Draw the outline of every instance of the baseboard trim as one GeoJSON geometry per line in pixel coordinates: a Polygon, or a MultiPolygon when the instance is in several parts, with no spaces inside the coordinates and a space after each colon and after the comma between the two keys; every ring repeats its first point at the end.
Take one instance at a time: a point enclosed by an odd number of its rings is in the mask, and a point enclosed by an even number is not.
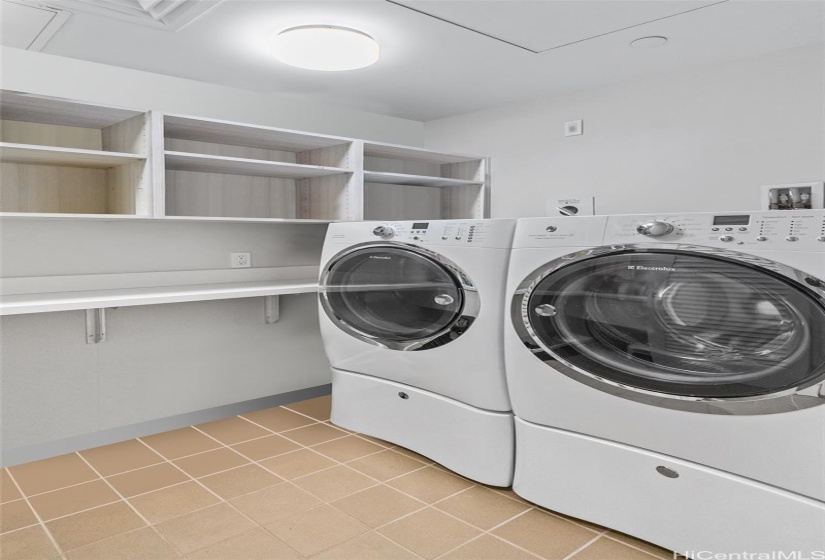
{"type": "Polygon", "coordinates": [[[109,444],[197,424],[308,399],[331,394],[331,383],[289,392],[182,414],[75,436],[63,439],[29,446],[7,449],[0,452],[0,467],[6,467],[109,444]]]}

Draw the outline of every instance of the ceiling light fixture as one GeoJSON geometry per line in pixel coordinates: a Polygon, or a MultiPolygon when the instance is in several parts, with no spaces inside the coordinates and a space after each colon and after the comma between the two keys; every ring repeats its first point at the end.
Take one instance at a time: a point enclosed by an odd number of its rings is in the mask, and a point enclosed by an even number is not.
{"type": "Polygon", "coordinates": [[[273,53],[278,60],[292,66],[306,69],[322,71],[341,71],[358,69],[372,65],[379,59],[379,45],[372,37],[358,30],[328,25],[307,25],[287,29],[275,34],[271,41],[273,53]]]}
{"type": "Polygon", "coordinates": [[[634,48],[653,48],[662,46],[666,44],[668,40],[665,36],[650,36],[648,37],[643,37],[635,40],[630,43],[630,46],[634,48]]]}

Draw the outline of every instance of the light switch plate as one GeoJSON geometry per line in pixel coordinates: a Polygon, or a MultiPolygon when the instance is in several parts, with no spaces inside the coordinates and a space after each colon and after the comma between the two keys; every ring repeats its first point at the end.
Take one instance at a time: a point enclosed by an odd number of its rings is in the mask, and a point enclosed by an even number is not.
{"type": "Polygon", "coordinates": [[[580,120],[569,121],[565,122],[564,127],[564,133],[565,137],[574,136],[583,134],[583,120],[579,119],[580,120]]]}

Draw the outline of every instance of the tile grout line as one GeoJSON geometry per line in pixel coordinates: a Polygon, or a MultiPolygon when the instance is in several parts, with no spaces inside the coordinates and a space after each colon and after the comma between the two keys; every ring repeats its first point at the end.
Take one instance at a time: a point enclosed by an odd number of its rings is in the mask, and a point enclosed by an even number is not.
{"type": "MultiPolygon", "coordinates": [[[[33,513],[38,522],[57,551],[61,558],[65,558],[64,551],[55,538],[40,515],[32,505],[19,483],[9,469],[5,470],[25,502],[33,513]]],[[[28,527],[34,526],[33,524],[28,527]]]]}
{"type": "Polygon", "coordinates": [[[600,539],[604,533],[604,532],[598,534],[593,538],[570,553],[561,560],[569,560],[571,559],[580,552],[581,552],[600,539]]]}
{"type": "MultiPolygon", "coordinates": [[[[624,545],[634,549],[645,553],[650,555],[654,558],[661,558],[652,553],[642,549],[634,545],[620,540],[612,536],[608,533],[615,530],[607,528],[609,529],[603,536],[606,538],[624,545]]],[[[664,548],[663,551],[667,552],[664,548]]],[[[654,543],[648,543],[652,545],[654,543]]],[[[672,556],[672,550],[671,553],[672,556]]]]}
{"type": "MultiPolygon", "coordinates": [[[[256,528],[261,528],[265,530],[263,526],[249,516],[244,512],[239,509],[233,504],[228,500],[225,499],[212,490],[206,486],[196,478],[192,478],[191,476],[178,466],[173,463],[171,464],[179,470],[184,474],[192,479],[192,481],[199,485],[205,490],[214,496],[219,500],[218,504],[214,504],[206,507],[213,507],[221,504],[225,504],[229,507],[235,512],[250,522],[254,524],[256,528]]],[[[234,535],[211,544],[205,546],[212,546],[219,543],[239,535],[234,535]]],[[[302,556],[300,553],[283,540],[277,539],[282,542],[287,546],[298,554],[302,556]]],[[[221,444],[224,447],[229,447],[224,444],[208,434],[200,432],[221,444]]],[[[285,482],[289,482],[284,479],[276,474],[272,473],[279,477],[285,482]]],[[[199,510],[194,511],[200,511],[208,508],[202,508],[199,510]]],[[[194,512],[190,512],[183,515],[188,515],[194,512]]],[[[272,537],[279,538],[273,534],[272,537]]],[[[144,441],[143,444],[148,446],[144,441]]],[[[269,530],[267,533],[272,534],[269,530]]],[[[179,516],[176,518],[183,517],[184,516],[179,516]]],[[[177,546],[173,548],[177,550],[177,546]]],[[[190,551],[188,554],[195,551],[190,551]]],[[[192,427],[197,430],[193,425],[192,427]]],[[[212,474],[217,474],[216,472],[212,474]]],[[[240,534],[245,534],[244,532],[240,534]]],[[[205,548],[207,547],[200,547],[205,548]]]]}
{"type": "MultiPolygon", "coordinates": [[[[74,453],[91,468],[115,493],[141,520],[157,534],[160,539],[170,545],[174,551],[179,552],[176,546],[172,543],[163,535],[157,530],[141,512],[139,512],[129,500],[106,479],[102,477],[95,467],[78,452],[74,453]]],[[[82,546],[90,545],[105,539],[100,539],[82,546]]],[[[114,537],[118,535],[110,535],[114,537]]]]}

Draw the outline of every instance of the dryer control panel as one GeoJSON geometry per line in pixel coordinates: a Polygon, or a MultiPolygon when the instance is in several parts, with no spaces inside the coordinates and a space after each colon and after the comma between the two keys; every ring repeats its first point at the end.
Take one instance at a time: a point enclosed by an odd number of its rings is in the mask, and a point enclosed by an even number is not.
{"type": "Polygon", "coordinates": [[[498,219],[479,220],[461,220],[395,221],[335,223],[330,225],[327,235],[327,242],[353,244],[371,241],[391,241],[424,246],[461,246],[465,247],[510,248],[516,220],[498,219]]]}
{"type": "Polygon", "coordinates": [[[647,242],[684,243],[732,248],[746,246],[753,249],[795,251],[825,251],[825,211],[821,210],[734,212],[610,216],[607,221],[603,243],[642,243],[647,242]]]}

